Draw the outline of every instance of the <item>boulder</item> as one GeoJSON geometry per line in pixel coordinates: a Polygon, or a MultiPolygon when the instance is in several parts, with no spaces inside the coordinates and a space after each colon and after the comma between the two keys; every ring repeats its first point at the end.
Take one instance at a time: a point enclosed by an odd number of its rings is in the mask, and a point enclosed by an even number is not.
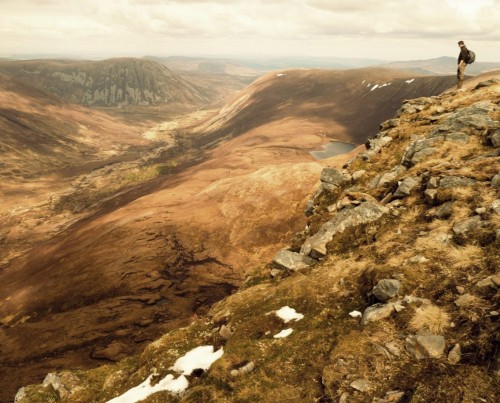
{"type": "Polygon", "coordinates": [[[469,142],[470,138],[470,136],[462,132],[456,132],[452,133],[446,133],[445,136],[445,140],[448,141],[460,143],[464,143],[465,144],[469,142]]]}
{"type": "Polygon", "coordinates": [[[449,201],[444,203],[436,208],[432,215],[435,217],[442,219],[447,219],[452,216],[454,203],[453,201],[449,201]]]}
{"type": "Polygon", "coordinates": [[[440,180],[439,184],[439,188],[444,189],[450,188],[463,187],[474,186],[476,182],[475,180],[470,178],[458,176],[445,176],[440,180]]]}
{"type": "Polygon", "coordinates": [[[500,129],[495,129],[488,137],[488,138],[494,148],[500,147],[500,129]]]}
{"type": "Polygon", "coordinates": [[[495,199],[491,206],[491,207],[494,213],[500,215],[500,199],[495,199]]]}
{"type": "Polygon", "coordinates": [[[344,209],[336,214],[332,219],[323,224],[319,231],[314,235],[306,239],[301,249],[301,254],[318,258],[327,254],[326,245],[331,242],[334,236],[339,233],[343,233],[346,229],[377,221],[385,214],[389,212],[388,208],[369,202],[362,202],[358,207],[344,209]]]}
{"type": "Polygon", "coordinates": [[[295,271],[308,267],[315,263],[315,261],[309,257],[295,252],[290,251],[286,249],[281,249],[276,255],[273,260],[273,264],[274,263],[280,267],[288,270],[295,271]]]}
{"type": "Polygon", "coordinates": [[[406,178],[401,182],[396,191],[394,194],[395,199],[396,198],[403,198],[409,196],[413,190],[417,188],[421,183],[421,178],[419,177],[412,176],[406,178]]]}
{"type": "Polygon", "coordinates": [[[500,186],[500,173],[498,173],[492,178],[491,182],[491,186],[495,188],[499,188],[500,186]]]}
{"type": "Polygon", "coordinates": [[[224,325],[222,325],[219,331],[219,335],[225,340],[227,340],[232,336],[233,332],[228,326],[224,325]]]}
{"type": "Polygon", "coordinates": [[[407,167],[410,167],[421,161],[424,158],[437,152],[437,148],[434,147],[440,142],[444,140],[444,137],[440,138],[432,138],[414,141],[406,149],[402,159],[401,164],[407,167]]]}
{"type": "Polygon", "coordinates": [[[424,197],[427,203],[431,205],[435,204],[436,202],[438,193],[436,189],[426,189],[424,192],[424,197]]]}
{"type": "Polygon", "coordinates": [[[431,177],[428,181],[426,187],[428,189],[437,189],[439,186],[439,178],[435,177],[431,177]]]}
{"type": "Polygon", "coordinates": [[[363,379],[359,379],[354,381],[349,385],[352,387],[352,388],[361,392],[367,392],[371,390],[372,388],[371,384],[367,381],[363,379]]]}
{"type": "Polygon", "coordinates": [[[439,358],[443,355],[445,347],[445,338],[441,335],[411,335],[406,338],[405,342],[405,346],[408,351],[418,359],[431,358],[439,358]]]}
{"type": "Polygon", "coordinates": [[[63,372],[59,374],[57,373],[48,373],[43,382],[44,387],[51,385],[54,389],[59,395],[59,397],[63,399],[68,397],[77,390],[81,388],[79,385],[80,381],[77,376],[69,372],[63,372]]]}
{"type": "Polygon", "coordinates": [[[324,168],[321,173],[321,174],[320,178],[321,182],[326,183],[340,187],[346,183],[347,181],[345,176],[335,168],[324,168]]]}
{"type": "Polygon", "coordinates": [[[401,165],[397,165],[389,172],[382,175],[379,180],[376,186],[382,186],[393,181],[400,175],[406,171],[406,167],[405,167],[401,165]]]}
{"type": "Polygon", "coordinates": [[[401,281],[394,279],[381,279],[377,284],[372,291],[373,295],[378,299],[383,302],[385,302],[399,294],[398,293],[401,288],[401,281]]]}
{"type": "Polygon", "coordinates": [[[460,344],[457,343],[451,350],[448,355],[448,362],[451,364],[458,364],[461,359],[461,349],[460,344]]]}
{"type": "Polygon", "coordinates": [[[355,171],[352,175],[352,179],[355,181],[359,180],[360,179],[366,175],[366,170],[357,170],[359,171],[355,171]]]}
{"type": "Polygon", "coordinates": [[[379,304],[375,304],[365,309],[361,321],[361,325],[366,325],[371,322],[373,322],[390,317],[395,311],[394,305],[393,303],[379,304]]]}
{"type": "Polygon", "coordinates": [[[484,223],[479,216],[474,216],[469,218],[455,223],[452,229],[455,235],[464,236],[471,231],[475,231],[483,227],[484,223]]]}
{"type": "Polygon", "coordinates": [[[400,119],[390,119],[381,123],[380,128],[381,131],[389,130],[390,129],[396,127],[400,124],[400,119]]]}
{"type": "Polygon", "coordinates": [[[383,398],[375,398],[373,399],[373,403],[396,403],[401,402],[405,395],[405,392],[397,390],[393,390],[395,391],[388,391],[383,398]]]}
{"type": "Polygon", "coordinates": [[[461,307],[467,306],[472,304],[476,301],[476,297],[468,293],[462,295],[454,302],[456,306],[461,307]]]}

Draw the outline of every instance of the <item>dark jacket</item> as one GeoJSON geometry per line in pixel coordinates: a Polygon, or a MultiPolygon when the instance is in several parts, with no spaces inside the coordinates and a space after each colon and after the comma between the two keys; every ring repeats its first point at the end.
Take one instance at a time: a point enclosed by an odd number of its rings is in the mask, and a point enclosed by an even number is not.
{"type": "Polygon", "coordinates": [[[458,63],[456,64],[461,64],[459,63],[463,60],[466,64],[467,60],[468,62],[469,54],[468,50],[465,45],[462,47],[461,48],[460,53],[458,57],[458,63]]]}

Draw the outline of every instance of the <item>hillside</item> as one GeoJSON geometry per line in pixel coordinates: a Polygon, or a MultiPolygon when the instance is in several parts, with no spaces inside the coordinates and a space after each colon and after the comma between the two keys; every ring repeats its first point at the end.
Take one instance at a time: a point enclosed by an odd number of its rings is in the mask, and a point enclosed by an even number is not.
{"type": "Polygon", "coordinates": [[[150,60],[127,58],[118,58],[99,61],[50,60],[13,61],[7,62],[0,61],[0,72],[11,76],[17,80],[73,103],[91,106],[113,106],[173,104],[207,104],[213,96],[213,92],[188,82],[172,72],[167,67],[150,60]]]}
{"type": "Polygon", "coordinates": [[[368,68],[352,70],[288,70],[266,74],[243,91],[214,117],[198,128],[196,132],[203,133],[206,142],[236,136],[258,128],[272,134],[278,122],[297,124],[307,121],[318,132],[322,132],[324,136],[361,145],[369,137],[377,132],[379,123],[393,115],[403,100],[421,96],[429,96],[438,94],[454,85],[457,79],[453,77],[421,77],[385,69],[368,68]]]}
{"type": "MultiPolygon", "coordinates": [[[[456,75],[457,65],[457,58],[449,57],[442,57],[433,59],[393,62],[381,64],[380,67],[385,68],[389,68],[401,71],[407,71],[415,74],[438,75],[456,75]]],[[[467,66],[466,71],[466,75],[479,75],[494,70],[500,69],[500,63],[496,62],[481,62],[479,54],[476,60],[473,64],[467,66]]]]}
{"type": "Polygon", "coordinates": [[[17,81],[6,75],[0,74],[0,128],[2,135],[0,142],[0,176],[5,179],[30,178],[43,175],[60,169],[87,164],[93,160],[102,160],[124,153],[132,146],[143,146],[149,143],[141,134],[140,128],[132,128],[118,119],[97,111],[91,111],[65,102],[60,99],[17,81]]]}
{"type": "MultiPolygon", "coordinates": [[[[344,165],[344,169],[330,167],[317,172],[311,184],[320,179],[320,187],[314,189],[307,210],[307,227],[289,239],[289,247],[273,251],[274,258],[253,266],[252,273],[240,290],[219,302],[190,325],[166,333],[137,356],[87,372],[60,371],[46,377],[44,386],[29,386],[18,391],[18,402],[55,401],[149,401],[338,401],[368,402],[493,401],[498,394],[498,313],[499,177],[500,83],[499,79],[483,82],[463,92],[453,91],[429,98],[423,97],[405,102],[395,117],[383,123],[378,134],[367,143],[367,149],[344,165]]],[[[299,171],[287,171],[289,179],[297,180],[299,171]]],[[[146,209],[145,199],[137,204],[137,211],[146,209]]],[[[289,194],[281,194],[276,200],[289,199],[289,194]]],[[[30,320],[16,326],[31,327],[30,320]]]]}

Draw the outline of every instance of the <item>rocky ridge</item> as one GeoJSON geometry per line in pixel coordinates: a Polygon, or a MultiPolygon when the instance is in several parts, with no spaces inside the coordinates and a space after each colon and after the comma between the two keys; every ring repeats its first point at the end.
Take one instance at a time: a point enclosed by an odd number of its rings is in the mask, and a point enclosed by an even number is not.
{"type": "Polygon", "coordinates": [[[192,371],[188,389],[180,395],[162,390],[144,401],[276,401],[283,398],[292,401],[388,402],[407,401],[493,401],[498,394],[499,358],[497,354],[500,221],[499,170],[500,80],[488,80],[467,91],[405,101],[395,118],[384,122],[378,135],[368,141],[366,150],[344,166],[343,172],[328,167],[322,173],[319,189],[307,204],[308,226],[292,239],[290,246],[278,252],[273,263],[258,268],[240,291],[216,304],[208,314],[187,327],[172,331],[150,345],[139,357],[128,358],[115,365],[84,372],[64,372],[49,374],[43,385],[25,387],[18,392],[16,402],[55,401],[109,401],[141,383],[153,373],[161,380],[180,356],[195,346],[210,344],[225,351],[209,370],[192,371]],[[270,314],[285,306],[298,310],[302,319],[291,324],[270,314]]]}
{"type": "Polygon", "coordinates": [[[13,61],[0,63],[0,71],[13,76],[17,80],[36,87],[48,93],[59,97],[69,102],[90,106],[154,105],[168,103],[199,103],[203,104],[209,102],[214,95],[211,91],[190,83],[171,71],[165,66],[150,60],[130,58],[118,58],[99,61],[13,61]]]}

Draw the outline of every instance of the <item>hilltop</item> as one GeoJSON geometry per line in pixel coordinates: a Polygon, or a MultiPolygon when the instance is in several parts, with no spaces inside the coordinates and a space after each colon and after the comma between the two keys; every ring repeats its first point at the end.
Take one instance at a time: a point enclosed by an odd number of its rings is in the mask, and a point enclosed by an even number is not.
{"type": "Polygon", "coordinates": [[[193,84],[183,79],[163,65],[150,60],[131,58],[118,58],[99,61],[57,60],[0,61],[0,72],[7,74],[28,85],[34,86],[48,93],[72,103],[91,106],[112,106],[174,104],[196,104],[200,105],[209,103],[214,95],[213,91],[193,84]]]}
{"type": "Polygon", "coordinates": [[[155,393],[144,401],[331,401],[378,402],[411,401],[493,401],[498,394],[497,329],[498,305],[499,179],[500,81],[488,80],[463,92],[449,91],[437,96],[423,97],[404,102],[395,117],[383,122],[377,135],[367,141],[366,149],[341,167],[318,170],[307,208],[307,226],[289,239],[289,246],[273,253],[274,258],[257,263],[241,289],[200,315],[191,325],[169,331],[137,356],[86,372],[60,371],[47,377],[44,385],[24,387],[17,396],[20,402],[51,400],[104,402],[128,392],[137,393],[136,385],[155,393]],[[183,356],[190,351],[204,361],[188,367],[183,356]]]}

